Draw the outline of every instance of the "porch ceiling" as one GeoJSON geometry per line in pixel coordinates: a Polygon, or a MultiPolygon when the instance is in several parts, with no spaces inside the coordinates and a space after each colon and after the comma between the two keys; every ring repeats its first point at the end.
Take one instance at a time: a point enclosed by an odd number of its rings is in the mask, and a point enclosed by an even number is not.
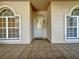
{"type": "Polygon", "coordinates": [[[38,10],[43,11],[47,10],[48,7],[51,1],[79,1],[79,0],[0,0],[1,1],[30,1],[33,8],[33,10],[38,10]]]}
{"type": "Polygon", "coordinates": [[[41,10],[42,11],[47,10],[48,7],[51,1],[79,1],[79,0],[30,0],[33,8],[33,10],[41,10]]]}

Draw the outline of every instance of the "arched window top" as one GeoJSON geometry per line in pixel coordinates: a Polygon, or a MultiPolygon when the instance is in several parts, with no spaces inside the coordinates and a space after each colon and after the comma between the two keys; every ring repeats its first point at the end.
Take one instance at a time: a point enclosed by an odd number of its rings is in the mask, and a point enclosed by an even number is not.
{"type": "Polygon", "coordinates": [[[38,18],[36,19],[41,18],[45,18],[45,15],[39,14],[35,15],[34,14],[34,18],[38,18]]]}
{"type": "Polygon", "coordinates": [[[45,16],[41,14],[37,14],[37,15],[34,16],[36,17],[45,17],[45,16]]]}
{"type": "Polygon", "coordinates": [[[13,10],[14,9],[9,6],[3,6],[1,7],[0,8],[0,16],[14,16],[15,15],[15,11],[13,10]]]}
{"type": "Polygon", "coordinates": [[[71,15],[75,16],[79,16],[79,7],[75,9],[74,9],[71,14],[71,15]]]}
{"type": "Polygon", "coordinates": [[[74,7],[70,10],[70,15],[73,16],[79,16],[79,5],[78,5],[74,7]]]}
{"type": "Polygon", "coordinates": [[[0,16],[14,16],[14,12],[13,14],[12,10],[8,9],[10,8],[4,7],[0,9],[0,16]]]}

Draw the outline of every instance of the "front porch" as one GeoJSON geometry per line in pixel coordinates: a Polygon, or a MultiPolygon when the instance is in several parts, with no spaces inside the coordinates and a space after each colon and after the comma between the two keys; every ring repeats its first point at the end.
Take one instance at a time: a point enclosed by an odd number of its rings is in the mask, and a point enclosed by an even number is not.
{"type": "Polygon", "coordinates": [[[79,44],[52,44],[45,40],[34,40],[31,44],[27,45],[0,45],[0,59],[78,59],[79,57],[79,44]]]}

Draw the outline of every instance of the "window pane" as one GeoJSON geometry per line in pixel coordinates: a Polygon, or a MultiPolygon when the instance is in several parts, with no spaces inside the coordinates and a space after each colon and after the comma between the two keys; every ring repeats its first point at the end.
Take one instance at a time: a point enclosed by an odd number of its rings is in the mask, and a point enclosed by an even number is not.
{"type": "Polygon", "coordinates": [[[0,18],[0,27],[2,27],[2,18],[0,18]]]}
{"type": "Polygon", "coordinates": [[[7,19],[3,18],[3,22],[1,23],[3,23],[3,27],[6,27],[6,20],[7,19]]]}
{"type": "Polygon", "coordinates": [[[6,23],[3,23],[3,27],[6,27],[6,23]]]}
{"type": "Polygon", "coordinates": [[[67,26],[77,26],[77,18],[75,17],[67,17],[67,26]]]}
{"type": "Polygon", "coordinates": [[[5,22],[6,24],[6,18],[2,18],[4,24],[5,22]]]}
{"type": "Polygon", "coordinates": [[[17,15],[15,18],[15,27],[19,27],[19,17],[17,15]]]}
{"type": "Polygon", "coordinates": [[[2,18],[0,18],[0,23],[2,23],[2,18]]]}
{"type": "Polygon", "coordinates": [[[0,29],[0,38],[6,38],[6,29],[0,29]]]}
{"type": "Polygon", "coordinates": [[[15,23],[15,18],[8,18],[8,22],[11,23],[15,23]]]}
{"type": "Polygon", "coordinates": [[[14,29],[9,29],[8,32],[8,36],[9,38],[13,38],[14,29]]]}
{"type": "Polygon", "coordinates": [[[15,23],[8,23],[8,27],[15,27],[15,23]]]}
{"type": "Polygon", "coordinates": [[[9,18],[8,21],[8,27],[15,27],[15,19],[13,18],[9,18]]]}
{"type": "Polygon", "coordinates": [[[77,28],[67,28],[67,37],[77,37],[77,28]]]}
{"type": "Polygon", "coordinates": [[[19,27],[19,20],[17,18],[15,22],[15,27],[19,27]]]}
{"type": "Polygon", "coordinates": [[[9,35],[8,33],[9,38],[19,38],[19,29],[12,28],[14,29],[9,29],[8,31],[9,35]]]}
{"type": "Polygon", "coordinates": [[[0,18],[0,27],[6,27],[6,19],[4,18],[0,18]]]}
{"type": "Polygon", "coordinates": [[[13,28],[9,29],[8,28],[8,33],[11,34],[15,33],[15,29],[13,28]]]}
{"type": "Polygon", "coordinates": [[[0,27],[2,27],[2,23],[0,23],[0,27]]]}

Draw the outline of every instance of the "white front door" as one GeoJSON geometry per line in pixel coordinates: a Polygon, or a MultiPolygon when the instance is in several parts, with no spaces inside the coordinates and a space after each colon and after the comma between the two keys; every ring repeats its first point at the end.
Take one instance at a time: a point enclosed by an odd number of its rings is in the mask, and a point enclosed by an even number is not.
{"type": "Polygon", "coordinates": [[[36,19],[34,19],[34,37],[37,38],[43,38],[44,36],[44,31],[43,24],[43,20],[40,18],[36,19]]]}

